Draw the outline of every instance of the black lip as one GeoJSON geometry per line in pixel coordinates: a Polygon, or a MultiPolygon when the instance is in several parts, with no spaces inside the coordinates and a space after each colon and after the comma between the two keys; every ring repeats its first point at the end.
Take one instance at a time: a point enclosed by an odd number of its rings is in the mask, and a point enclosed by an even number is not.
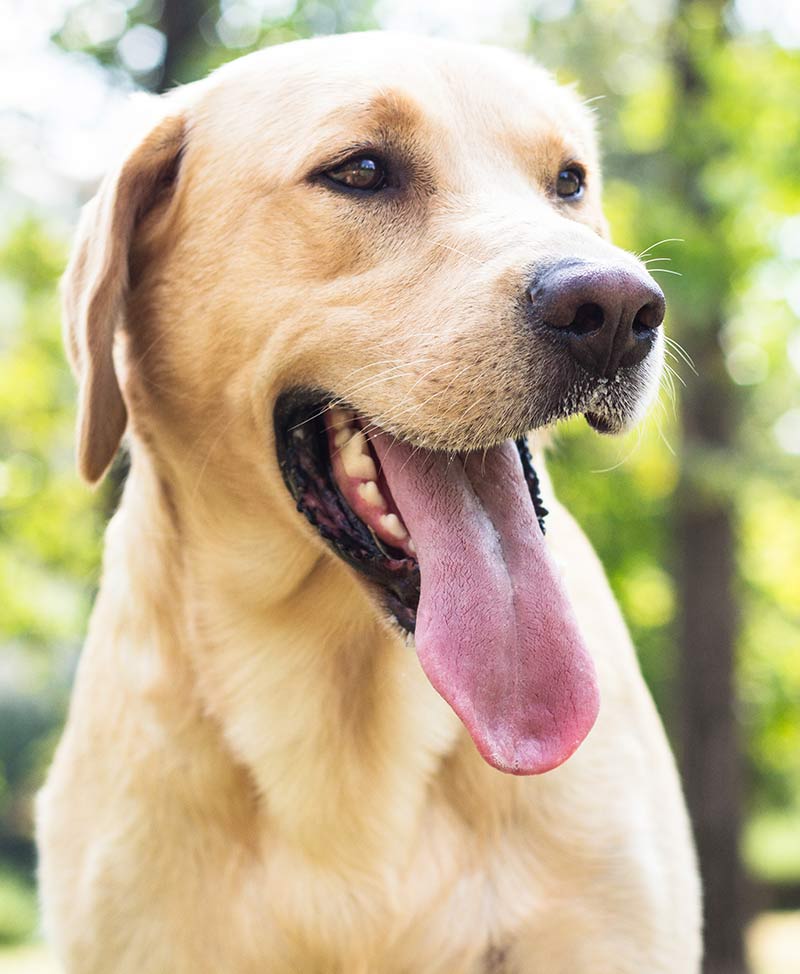
{"type": "Polygon", "coordinates": [[[619,432],[619,426],[614,424],[610,419],[593,412],[586,412],[585,419],[592,429],[599,433],[607,435],[612,435],[619,432]]]}
{"type": "MultiPolygon", "coordinates": [[[[332,475],[323,413],[335,396],[320,390],[290,390],[280,395],[274,408],[274,423],[278,461],[282,476],[299,512],[310,522],[338,556],[378,588],[388,611],[405,631],[414,633],[420,591],[420,576],[418,562],[397,549],[388,548],[378,543],[366,525],[353,513],[340,493],[332,475]]],[[[542,503],[538,479],[526,440],[522,437],[516,443],[541,531],[545,530],[544,519],[548,512],[542,503]]]]}
{"type": "Polygon", "coordinates": [[[278,460],[284,481],[295,501],[297,508],[316,529],[338,556],[379,587],[387,608],[403,629],[413,634],[420,589],[419,568],[415,560],[406,556],[390,557],[379,547],[366,525],[355,516],[341,496],[332,476],[323,413],[326,407],[335,397],[325,392],[294,390],[280,396],[275,406],[274,419],[278,460]]]}

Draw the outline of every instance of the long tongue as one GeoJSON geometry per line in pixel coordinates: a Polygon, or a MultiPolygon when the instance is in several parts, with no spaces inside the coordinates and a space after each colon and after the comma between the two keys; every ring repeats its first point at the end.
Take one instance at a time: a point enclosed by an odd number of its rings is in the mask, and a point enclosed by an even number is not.
{"type": "Polygon", "coordinates": [[[415,631],[416,652],[429,679],[462,720],[484,759],[499,770],[516,774],[544,773],[564,762],[585,738],[597,717],[599,698],[594,667],[538,524],[517,449],[510,440],[484,453],[452,457],[412,448],[382,433],[371,437],[391,493],[416,545],[421,576],[421,591],[415,631]]]}

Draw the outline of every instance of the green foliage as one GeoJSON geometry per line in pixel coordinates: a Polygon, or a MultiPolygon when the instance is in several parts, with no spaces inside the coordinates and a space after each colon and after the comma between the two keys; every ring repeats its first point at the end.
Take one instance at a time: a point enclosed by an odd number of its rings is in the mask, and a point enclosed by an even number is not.
{"type": "MultiPolygon", "coordinates": [[[[0,856],[22,868],[31,868],[31,801],[49,758],[55,733],[62,720],[74,661],[85,625],[98,571],[101,520],[94,497],[75,477],[73,453],[75,386],[62,350],[56,284],[67,254],[64,242],[53,238],[39,221],[30,217],[12,229],[0,248],[0,541],[0,835],[0,856]]],[[[35,909],[32,893],[6,873],[0,874],[0,941],[28,934],[34,925],[35,909]]]]}
{"type": "Polygon", "coordinates": [[[0,252],[0,288],[15,298],[4,302],[1,338],[3,350],[0,372],[0,600],[3,606],[2,639],[50,650],[54,641],[75,639],[83,620],[97,569],[100,521],[91,497],[75,477],[72,446],[76,389],[61,344],[56,283],[65,261],[63,242],[54,242],[32,218],[14,229],[0,252]]]}
{"type": "Polygon", "coordinates": [[[7,869],[0,868],[0,947],[25,941],[31,937],[37,927],[37,909],[35,896],[29,884],[7,869]]]}
{"type": "Polygon", "coordinates": [[[753,873],[764,879],[778,883],[794,883],[800,873],[800,830],[797,826],[797,813],[764,812],[753,815],[748,821],[743,840],[743,859],[753,873]]]}

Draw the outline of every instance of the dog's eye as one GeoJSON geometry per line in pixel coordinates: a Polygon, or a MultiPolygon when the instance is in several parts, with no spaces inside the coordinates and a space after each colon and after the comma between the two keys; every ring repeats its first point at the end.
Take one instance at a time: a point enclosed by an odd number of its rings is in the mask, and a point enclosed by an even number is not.
{"type": "Polygon", "coordinates": [[[571,167],[563,170],[558,174],[556,186],[557,195],[561,198],[568,199],[576,199],[582,195],[584,184],[584,174],[580,169],[571,167]]]}
{"type": "Polygon", "coordinates": [[[337,183],[352,189],[371,191],[377,191],[383,188],[386,182],[386,171],[381,161],[372,156],[364,155],[351,158],[325,173],[328,178],[337,183]]]}

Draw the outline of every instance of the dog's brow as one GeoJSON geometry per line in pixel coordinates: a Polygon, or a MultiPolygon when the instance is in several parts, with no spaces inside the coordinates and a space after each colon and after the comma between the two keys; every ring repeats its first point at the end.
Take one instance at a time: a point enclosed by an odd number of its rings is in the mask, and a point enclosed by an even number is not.
{"type": "Polygon", "coordinates": [[[549,129],[536,133],[518,133],[513,143],[514,154],[525,162],[526,168],[535,172],[541,178],[548,180],[565,164],[574,162],[581,163],[587,169],[591,168],[586,148],[576,139],[565,138],[564,134],[549,129]]]}
{"type": "Polygon", "coordinates": [[[423,127],[425,120],[424,112],[418,104],[408,96],[395,90],[387,90],[379,93],[360,106],[354,114],[361,123],[385,132],[401,136],[410,136],[423,127]]]}
{"type": "Polygon", "coordinates": [[[399,92],[390,90],[380,92],[368,99],[337,110],[329,115],[322,123],[323,130],[331,132],[335,130],[342,133],[336,140],[332,137],[321,150],[323,154],[333,146],[341,146],[343,142],[358,145],[373,143],[391,144],[415,139],[426,124],[426,118],[422,109],[409,97],[399,92]]]}
{"type": "Polygon", "coordinates": [[[374,96],[336,111],[324,119],[320,127],[326,136],[316,148],[311,166],[312,173],[327,168],[355,152],[376,149],[410,158],[414,156],[420,143],[420,135],[429,124],[423,111],[410,97],[396,91],[382,91],[374,96]]]}

